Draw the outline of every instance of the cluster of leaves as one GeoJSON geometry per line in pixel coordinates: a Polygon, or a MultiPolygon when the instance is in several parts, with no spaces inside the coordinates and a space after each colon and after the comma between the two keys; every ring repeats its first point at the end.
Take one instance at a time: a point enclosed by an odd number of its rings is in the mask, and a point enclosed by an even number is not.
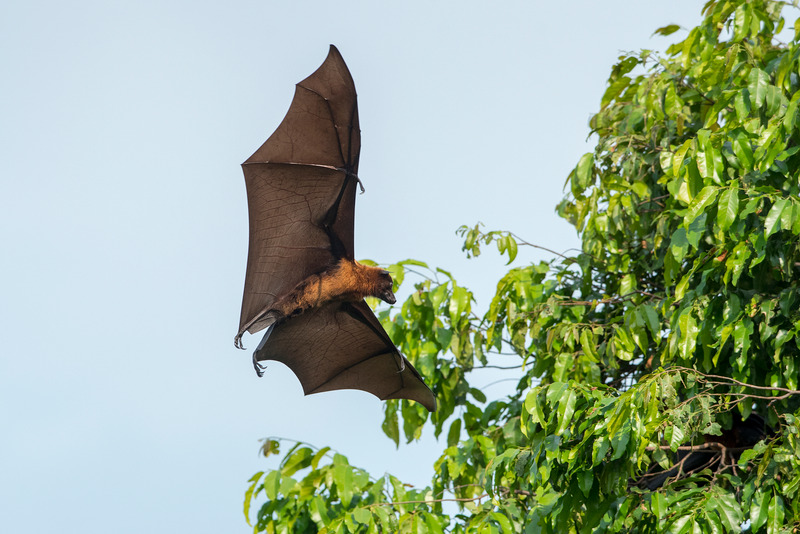
{"type": "MultiPolygon", "coordinates": [[[[387,401],[383,431],[396,442],[417,439],[429,420],[438,438],[447,427],[447,446],[436,463],[430,487],[410,490],[391,477],[374,480],[339,456],[300,445],[285,455],[279,469],[255,475],[245,501],[245,515],[256,496],[266,496],[253,527],[255,532],[739,532],[793,532],[800,528],[800,392],[797,385],[800,354],[800,286],[795,275],[800,264],[800,137],[797,109],[800,101],[800,24],[793,34],[784,28],[784,2],[769,0],[710,0],[704,8],[704,21],[660,57],[648,51],[623,55],[613,69],[600,108],[589,124],[598,141],[594,151],[582,157],[569,177],[569,193],[557,209],[581,233],[582,250],[574,255],[510,269],[498,282],[496,294],[483,317],[473,312],[474,296],[447,272],[410,260],[389,267],[398,286],[412,273],[423,275],[400,309],[378,314],[396,345],[420,371],[437,396],[439,410],[431,415],[415,403],[387,401]],[[517,394],[488,402],[483,392],[470,385],[471,372],[500,362],[513,362],[517,394]],[[767,422],[755,443],[728,442],[751,415],[767,422]],[[686,458],[702,449],[714,460],[691,471],[683,470],[686,458]],[[458,502],[458,513],[446,514],[441,502],[458,502]]],[[[459,229],[469,257],[493,242],[511,263],[527,243],[511,232],[483,232],[479,226],[459,229]]],[[[680,29],[669,25],[656,32],[669,36],[680,29]]]]}
{"type": "MultiPolygon", "coordinates": [[[[258,511],[253,527],[255,532],[399,532],[403,531],[443,533],[442,517],[435,513],[431,492],[421,492],[408,488],[395,477],[388,475],[377,480],[371,479],[366,471],[350,465],[346,457],[337,453],[331,454],[330,447],[316,450],[310,445],[298,442],[285,454],[278,468],[265,473],[260,471],[252,477],[245,498],[244,511],[249,523],[250,505],[262,492],[268,501],[258,511]],[[292,477],[304,469],[309,472],[299,481],[292,477]]],[[[262,447],[264,457],[280,453],[280,441],[266,438],[262,447]]]]}

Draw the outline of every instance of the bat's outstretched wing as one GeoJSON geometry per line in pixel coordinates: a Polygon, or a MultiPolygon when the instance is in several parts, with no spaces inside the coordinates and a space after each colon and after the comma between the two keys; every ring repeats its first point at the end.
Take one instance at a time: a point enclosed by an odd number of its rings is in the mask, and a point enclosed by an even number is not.
{"type": "Polygon", "coordinates": [[[414,368],[398,351],[367,304],[362,302],[334,302],[276,324],[263,346],[254,355],[254,361],[275,360],[286,364],[297,376],[306,395],[340,389],[356,389],[369,392],[381,399],[410,399],[418,402],[431,411],[437,410],[435,397],[414,368]]]}
{"type": "Polygon", "coordinates": [[[247,190],[250,226],[249,249],[240,323],[239,337],[245,332],[255,333],[267,326],[261,315],[279,298],[309,276],[320,272],[340,258],[353,259],[354,210],[360,140],[355,87],[351,76],[338,50],[331,45],[328,57],[318,70],[297,85],[293,101],[282,123],[268,139],[243,165],[247,190]]]}
{"type": "Polygon", "coordinates": [[[248,196],[250,236],[246,277],[237,343],[244,331],[253,333],[272,325],[254,356],[255,360],[273,359],[285,363],[297,374],[306,394],[337,389],[358,389],[370,392],[382,399],[404,398],[418,401],[430,410],[436,410],[435,398],[414,368],[397,350],[375,316],[363,300],[355,302],[334,299],[293,317],[283,318],[275,315],[273,305],[292,291],[302,282],[329,269],[342,260],[353,260],[354,213],[360,140],[355,87],[351,76],[338,50],[331,45],[328,57],[318,70],[298,84],[293,101],[282,123],[263,145],[243,164],[248,196]]]}

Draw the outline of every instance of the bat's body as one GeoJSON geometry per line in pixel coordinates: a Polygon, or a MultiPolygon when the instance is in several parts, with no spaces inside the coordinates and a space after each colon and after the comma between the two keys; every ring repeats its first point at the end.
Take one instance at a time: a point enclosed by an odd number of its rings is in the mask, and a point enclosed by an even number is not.
{"type": "Polygon", "coordinates": [[[296,316],[329,303],[338,301],[359,302],[369,296],[379,298],[393,305],[396,301],[392,291],[392,280],[388,272],[379,268],[364,265],[344,258],[328,269],[310,276],[297,285],[292,291],[275,301],[271,308],[264,313],[265,324],[269,325],[280,319],[296,316]]]}
{"type": "Polygon", "coordinates": [[[362,389],[382,398],[402,398],[414,400],[435,411],[435,399],[414,367],[399,353],[363,298],[372,295],[393,305],[392,281],[388,271],[356,263],[353,252],[354,211],[360,141],[355,86],[339,52],[332,46],[327,59],[316,72],[298,84],[294,100],[278,130],[243,164],[250,215],[250,243],[240,326],[235,342],[241,348],[241,335],[269,328],[253,357],[254,362],[271,359],[286,363],[298,376],[306,394],[337,389],[362,389]]]}

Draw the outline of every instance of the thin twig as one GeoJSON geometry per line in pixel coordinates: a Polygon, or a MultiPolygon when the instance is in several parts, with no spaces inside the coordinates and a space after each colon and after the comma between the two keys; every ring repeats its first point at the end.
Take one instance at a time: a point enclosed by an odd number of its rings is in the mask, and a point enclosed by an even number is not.
{"type": "Polygon", "coordinates": [[[470,498],[444,498],[424,500],[402,501],[397,501],[369,504],[366,508],[380,506],[392,506],[410,504],[427,504],[439,502],[466,502],[478,500],[489,497],[487,493],[482,495],[470,498]]]}
{"type": "Polygon", "coordinates": [[[567,257],[563,254],[542,246],[533,244],[523,239],[519,236],[513,233],[514,232],[509,232],[510,235],[514,237],[519,244],[525,245],[540,249],[551,253],[561,257],[562,258],[567,259],[567,257]]]}

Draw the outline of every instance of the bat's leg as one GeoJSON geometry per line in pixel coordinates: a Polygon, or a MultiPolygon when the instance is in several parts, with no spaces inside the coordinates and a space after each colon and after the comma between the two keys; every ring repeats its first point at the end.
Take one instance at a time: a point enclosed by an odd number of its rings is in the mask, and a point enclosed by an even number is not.
{"type": "Polygon", "coordinates": [[[262,365],[258,362],[257,356],[259,352],[265,345],[267,340],[271,334],[274,328],[274,324],[270,325],[256,349],[253,353],[253,365],[258,377],[262,377],[264,372],[268,366],[262,365]]]}

